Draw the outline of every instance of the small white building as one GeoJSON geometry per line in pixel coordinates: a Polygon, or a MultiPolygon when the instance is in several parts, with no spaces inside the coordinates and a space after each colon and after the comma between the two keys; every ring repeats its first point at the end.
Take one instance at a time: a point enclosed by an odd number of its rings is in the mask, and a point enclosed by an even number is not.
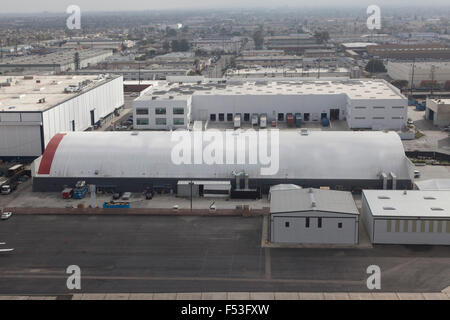
{"type": "Polygon", "coordinates": [[[450,99],[427,99],[426,104],[426,111],[425,115],[426,119],[432,121],[434,125],[439,126],[446,126],[450,125],[450,99]]]}
{"type": "Polygon", "coordinates": [[[362,219],[370,238],[371,242],[375,244],[414,244],[437,245],[450,245],[450,191],[423,191],[417,190],[411,191],[389,190],[363,190],[362,201],[362,219]]]}
{"type": "Polygon", "coordinates": [[[270,198],[271,241],[275,243],[294,243],[317,244],[358,244],[358,237],[359,212],[356,206],[351,193],[342,191],[314,189],[310,188],[306,189],[287,187],[289,188],[271,188],[270,198]]]}

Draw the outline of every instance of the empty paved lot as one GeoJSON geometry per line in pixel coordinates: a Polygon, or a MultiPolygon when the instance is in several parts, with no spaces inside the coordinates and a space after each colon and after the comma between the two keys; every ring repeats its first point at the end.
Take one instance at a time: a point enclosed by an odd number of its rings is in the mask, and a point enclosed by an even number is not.
{"type": "Polygon", "coordinates": [[[377,246],[373,249],[261,249],[262,218],[224,217],[82,216],[15,216],[7,221],[0,221],[0,241],[17,250],[11,254],[0,254],[0,294],[55,294],[74,293],[66,289],[66,267],[73,264],[81,266],[82,272],[82,292],[174,292],[243,291],[367,291],[365,284],[367,265],[376,264],[382,268],[382,291],[430,292],[439,291],[450,285],[450,248],[434,246],[377,246]]]}

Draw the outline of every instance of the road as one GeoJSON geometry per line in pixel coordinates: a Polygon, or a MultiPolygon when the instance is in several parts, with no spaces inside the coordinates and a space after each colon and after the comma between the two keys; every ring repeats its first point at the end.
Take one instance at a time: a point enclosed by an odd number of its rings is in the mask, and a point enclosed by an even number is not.
{"type": "Polygon", "coordinates": [[[377,246],[372,249],[299,249],[261,248],[262,218],[224,217],[166,217],[144,216],[78,216],[74,215],[54,216],[35,216],[15,215],[9,220],[0,222],[0,241],[15,249],[14,253],[0,254],[0,294],[36,294],[61,295],[75,293],[156,292],[259,291],[366,291],[366,268],[373,264],[379,265],[382,272],[382,291],[419,292],[437,292],[450,285],[450,247],[428,246],[377,246]],[[78,265],[81,269],[81,291],[69,291],[66,287],[67,275],[64,270],[70,265],[78,265]]]}

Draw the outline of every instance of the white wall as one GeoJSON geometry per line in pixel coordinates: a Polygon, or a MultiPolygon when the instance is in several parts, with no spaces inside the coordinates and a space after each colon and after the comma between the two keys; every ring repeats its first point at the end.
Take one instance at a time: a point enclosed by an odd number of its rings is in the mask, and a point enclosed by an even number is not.
{"type": "Polygon", "coordinates": [[[342,244],[354,244],[358,243],[358,217],[353,215],[348,215],[335,213],[315,212],[298,212],[300,213],[271,214],[271,241],[277,243],[319,243],[342,244]],[[318,218],[322,217],[322,227],[318,229],[318,218]],[[308,229],[306,226],[306,217],[309,217],[310,223],[308,229]],[[338,228],[338,223],[342,223],[342,228],[338,228]],[[289,228],[284,224],[289,221],[289,228]]]}
{"type": "Polygon", "coordinates": [[[310,113],[310,120],[317,119],[319,122],[321,113],[327,113],[328,118],[330,109],[340,109],[340,118],[344,119],[347,101],[345,94],[327,95],[246,95],[193,95],[192,102],[192,119],[197,120],[209,120],[209,114],[225,113],[225,121],[226,119],[226,113],[251,113],[266,113],[269,121],[277,120],[277,113],[310,113]],[[204,119],[206,114],[208,119],[204,119]]]}
{"type": "Polygon", "coordinates": [[[57,106],[42,113],[44,132],[45,146],[56,133],[68,131],[72,131],[72,120],[75,120],[75,131],[83,131],[91,126],[91,120],[90,111],[94,109],[95,123],[101,118],[111,113],[117,108],[121,107],[124,103],[123,90],[123,80],[121,76],[108,82],[64,102],[57,106]]]}
{"type": "Polygon", "coordinates": [[[135,100],[133,103],[133,127],[140,130],[151,129],[167,130],[179,128],[186,128],[190,120],[190,104],[191,98],[190,97],[180,100],[175,99],[169,100],[135,100]],[[173,108],[183,108],[185,114],[181,115],[173,114],[173,108]],[[156,115],[155,110],[158,108],[166,108],[166,115],[156,115]],[[137,109],[148,109],[148,115],[137,115],[137,109]],[[148,125],[138,125],[138,119],[148,119],[148,125]],[[183,125],[174,125],[174,119],[183,119],[183,125]],[[166,119],[166,125],[156,123],[156,118],[161,119],[166,119]]]}

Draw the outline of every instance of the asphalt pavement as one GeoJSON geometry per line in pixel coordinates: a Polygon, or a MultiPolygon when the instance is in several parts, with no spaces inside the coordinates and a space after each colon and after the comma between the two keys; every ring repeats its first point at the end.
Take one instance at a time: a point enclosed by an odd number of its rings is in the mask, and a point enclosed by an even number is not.
{"type": "Polygon", "coordinates": [[[361,249],[299,249],[261,248],[262,217],[186,217],[140,216],[15,215],[10,220],[0,221],[0,240],[16,250],[12,253],[0,253],[0,295],[13,294],[35,294],[58,295],[81,293],[115,293],[120,292],[137,293],[180,292],[234,292],[238,291],[255,292],[287,292],[291,291],[316,292],[366,292],[367,266],[375,264],[381,267],[381,292],[438,292],[450,285],[450,248],[446,246],[378,246],[361,249]],[[66,268],[70,265],[78,265],[81,270],[81,290],[69,290],[66,286],[67,277],[66,268]]]}

